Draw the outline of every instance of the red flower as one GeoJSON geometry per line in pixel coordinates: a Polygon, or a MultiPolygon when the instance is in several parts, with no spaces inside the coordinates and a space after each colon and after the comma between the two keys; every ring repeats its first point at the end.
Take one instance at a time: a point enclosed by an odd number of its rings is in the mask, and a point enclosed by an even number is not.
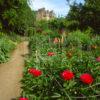
{"type": "Polygon", "coordinates": [[[93,78],[90,74],[86,73],[85,73],[80,76],[80,80],[84,83],[88,84],[92,84],[93,80],[93,78]]]}
{"type": "Polygon", "coordinates": [[[74,76],[73,72],[72,72],[69,70],[65,70],[61,73],[61,77],[65,80],[71,80],[74,76]]]}
{"type": "Polygon", "coordinates": [[[40,76],[42,73],[41,71],[34,68],[30,68],[28,71],[29,73],[36,77],[40,76]]]}
{"type": "Polygon", "coordinates": [[[37,69],[34,68],[30,68],[29,70],[28,68],[28,72],[31,74],[33,74],[33,71],[37,69]]]}
{"type": "Polygon", "coordinates": [[[24,98],[23,97],[19,98],[19,100],[28,100],[28,98],[24,98]]]}
{"type": "Polygon", "coordinates": [[[100,56],[95,59],[97,60],[95,61],[100,62],[100,56]]]}
{"type": "Polygon", "coordinates": [[[55,54],[52,52],[48,52],[48,56],[53,56],[55,54]]]}

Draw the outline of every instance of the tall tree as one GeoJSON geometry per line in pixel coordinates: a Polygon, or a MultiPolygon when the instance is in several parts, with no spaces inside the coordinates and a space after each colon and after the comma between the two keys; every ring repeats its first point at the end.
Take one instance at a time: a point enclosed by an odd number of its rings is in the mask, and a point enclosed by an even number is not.
{"type": "Polygon", "coordinates": [[[28,27],[32,27],[34,20],[34,12],[32,11],[31,10],[28,4],[29,0],[0,0],[0,23],[2,23],[2,26],[4,30],[8,32],[13,31],[17,33],[23,34],[21,33],[26,33],[26,32],[28,28],[28,27]]]}
{"type": "Polygon", "coordinates": [[[86,29],[87,27],[91,27],[95,32],[99,33],[100,31],[100,17],[99,19],[100,15],[100,5],[99,7],[100,3],[100,0],[85,0],[85,3],[83,4],[79,3],[81,4],[74,3],[73,5],[70,5],[70,10],[68,14],[67,19],[71,21],[77,21],[79,23],[78,28],[80,28],[82,30],[86,29]]]}

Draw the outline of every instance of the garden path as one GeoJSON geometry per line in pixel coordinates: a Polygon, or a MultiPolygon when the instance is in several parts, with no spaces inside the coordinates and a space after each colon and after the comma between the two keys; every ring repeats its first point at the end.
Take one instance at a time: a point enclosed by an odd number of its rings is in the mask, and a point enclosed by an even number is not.
{"type": "Polygon", "coordinates": [[[25,42],[20,42],[22,43],[18,44],[17,48],[13,51],[10,61],[6,62],[8,63],[0,64],[0,100],[14,100],[16,99],[12,99],[17,97],[20,96],[21,91],[21,87],[20,89],[21,85],[20,80],[22,79],[24,64],[24,56],[22,55],[28,54],[28,41],[23,41],[25,42]]]}

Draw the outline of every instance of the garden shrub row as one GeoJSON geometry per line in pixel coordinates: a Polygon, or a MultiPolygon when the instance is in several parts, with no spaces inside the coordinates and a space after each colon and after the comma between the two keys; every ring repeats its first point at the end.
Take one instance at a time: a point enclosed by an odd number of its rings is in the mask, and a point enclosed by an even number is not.
{"type": "Polygon", "coordinates": [[[11,51],[15,48],[16,44],[15,42],[14,42],[7,36],[2,32],[0,32],[0,63],[3,63],[9,60],[11,51]]]}
{"type": "Polygon", "coordinates": [[[64,38],[63,42],[60,42],[61,38],[58,35],[54,37],[54,34],[53,36],[47,35],[34,34],[34,36],[31,36],[29,46],[30,52],[29,56],[26,61],[26,65],[24,69],[24,72],[22,81],[22,89],[23,89],[20,100],[75,100],[80,99],[78,100],[84,99],[95,100],[99,99],[100,95],[100,72],[99,74],[100,66],[100,48],[98,43],[100,42],[99,40],[100,38],[99,36],[96,36],[95,38],[90,35],[85,34],[79,31],[74,32],[70,33],[64,38]]]}

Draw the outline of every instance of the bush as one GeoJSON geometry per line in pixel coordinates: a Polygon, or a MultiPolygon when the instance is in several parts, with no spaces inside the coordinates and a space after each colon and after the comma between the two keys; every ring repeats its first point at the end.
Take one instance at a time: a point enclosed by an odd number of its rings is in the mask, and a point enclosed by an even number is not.
{"type": "Polygon", "coordinates": [[[91,39],[89,35],[90,34],[85,34],[78,30],[79,31],[75,31],[70,33],[69,34],[67,38],[67,45],[70,45],[74,46],[85,49],[88,49],[91,43],[91,39]]]}
{"type": "Polygon", "coordinates": [[[31,27],[29,28],[28,28],[26,37],[27,36],[32,36],[36,33],[36,29],[32,27],[31,27]]]}
{"type": "Polygon", "coordinates": [[[16,44],[6,36],[4,36],[3,32],[1,37],[0,35],[0,63],[4,63],[5,62],[9,59],[10,53],[15,47],[16,44]]]}

